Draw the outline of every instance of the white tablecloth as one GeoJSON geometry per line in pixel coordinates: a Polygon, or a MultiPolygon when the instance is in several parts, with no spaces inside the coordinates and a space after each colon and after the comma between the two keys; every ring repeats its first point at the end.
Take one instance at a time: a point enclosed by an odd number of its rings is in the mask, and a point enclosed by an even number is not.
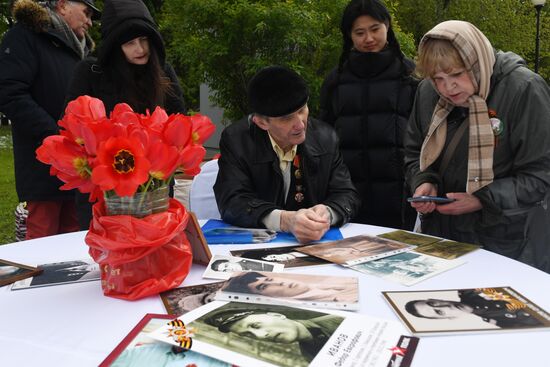
{"type": "MultiPolygon", "coordinates": [[[[0,366],[94,366],[100,363],[146,313],[166,313],[160,297],[153,296],[137,301],[124,301],[103,296],[98,281],[13,291],[8,286],[0,287],[0,366]]],[[[398,319],[379,292],[386,290],[425,289],[442,289],[511,286],[526,297],[546,310],[550,310],[550,275],[515,261],[480,249],[462,258],[468,263],[410,287],[404,286],[334,265],[328,265],[288,270],[302,273],[359,276],[361,313],[394,320],[398,319]]],[[[550,345],[550,332],[524,332],[422,337],[413,362],[414,367],[444,366],[449,367],[508,366],[512,367],[548,365],[547,351],[550,345]]],[[[83,240],[85,232],[67,234],[0,246],[0,258],[27,264],[40,264],[86,258],[88,249],[83,240]]],[[[387,228],[350,224],[341,229],[345,237],[364,233],[375,234],[391,231],[387,228]]],[[[203,266],[195,265],[181,286],[210,282],[202,278],[203,266]]],[[[210,246],[213,253],[227,254],[230,249],[266,247],[261,245],[210,246]]]]}

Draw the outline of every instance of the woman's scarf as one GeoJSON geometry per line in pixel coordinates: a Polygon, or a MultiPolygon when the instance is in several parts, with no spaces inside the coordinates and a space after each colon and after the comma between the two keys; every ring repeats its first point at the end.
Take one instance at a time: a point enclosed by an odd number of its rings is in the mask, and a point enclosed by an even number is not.
{"type": "MultiPolygon", "coordinates": [[[[490,90],[490,81],[495,61],[495,57],[493,47],[483,33],[470,23],[462,21],[447,21],[439,24],[427,33],[421,41],[419,48],[421,50],[426,40],[430,38],[449,40],[457,50],[463,61],[476,91],[468,100],[469,116],[469,139],[468,172],[466,192],[472,193],[491,183],[494,177],[493,168],[494,137],[489,118],[486,100],[490,90]]],[[[455,106],[441,95],[434,110],[430,126],[422,146],[420,156],[420,170],[424,171],[439,157],[445,145],[447,130],[447,116],[455,106]]],[[[435,83],[431,80],[436,90],[435,83]]]]}

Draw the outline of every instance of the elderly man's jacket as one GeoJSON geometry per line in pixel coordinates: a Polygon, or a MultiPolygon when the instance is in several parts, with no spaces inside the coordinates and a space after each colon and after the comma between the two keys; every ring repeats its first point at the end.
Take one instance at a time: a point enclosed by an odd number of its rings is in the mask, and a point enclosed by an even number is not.
{"type": "MultiPolygon", "coordinates": [[[[232,224],[244,227],[263,227],[262,219],[274,209],[287,209],[289,204],[285,202],[284,184],[277,157],[271,145],[267,132],[246,120],[242,120],[224,129],[220,143],[221,155],[219,162],[219,172],[214,189],[219,210],[223,220],[232,224]]],[[[310,118],[307,129],[305,142],[298,146],[303,173],[303,182],[308,203],[314,205],[321,203],[330,206],[339,216],[340,220],[337,226],[347,223],[357,211],[360,201],[338,148],[337,136],[332,128],[323,122],[310,118]]]]}
{"type": "MultiPolygon", "coordinates": [[[[74,67],[84,56],[83,51],[75,48],[66,34],[52,27],[49,12],[36,2],[29,0],[18,0],[14,6],[14,13],[17,23],[4,36],[0,50],[0,110],[11,120],[15,169],[16,187],[20,201],[30,201],[72,199],[75,194],[69,191],[59,191],[62,182],[50,174],[50,167],[37,160],[35,151],[41,144],[44,138],[58,132],[57,122],[62,113],[66,92],[74,67]]],[[[87,48],[92,47],[92,40],[87,36],[87,48]]]]}

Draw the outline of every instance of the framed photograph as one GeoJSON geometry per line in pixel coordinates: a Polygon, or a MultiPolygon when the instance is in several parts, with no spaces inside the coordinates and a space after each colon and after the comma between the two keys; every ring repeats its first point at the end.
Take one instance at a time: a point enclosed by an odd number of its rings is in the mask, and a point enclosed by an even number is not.
{"type": "Polygon", "coordinates": [[[297,248],[298,251],[314,256],[319,257],[328,261],[345,266],[350,266],[385,257],[411,250],[416,246],[379,237],[366,235],[359,235],[337,241],[306,246],[297,248]]]}
{"type": "Polygon", "coordinates": [[[0,259],[0,286],[2,286],[13,283],[19,280],[31,277],[39,274],[43,271],[38,268],[9,261],[0,259]]]}
{"type": "Polygon", "coordinates": [[[95,281],[100,279],[100,269],[98,264],[91,259],[77,260],[38,265],[38,268],[43,269],[41,274],[15,282],[10,290],[16,290],[56,285],[80,282],[95,281]]]}
{"type": "Polygon", "coordinates": [[[282,247],[270,247],[255,249],[247,249],[230,251],[231,255],[243,258],[265,261],[274,263],[283,264],[285,268],[300,267],[320,265],[331,264],[327,261],[298,251],[299,248],[304,246],[286,246],[282,247]]]}
{"type": "Polygon", "coordinates": [[[510,287],[496,287],[492,288],[458,289],[415,291],[395,291],[381,292],[399,317],[412,333],[419,335],[512,331],[522,331],[528,329],[537,329],[550,328],[550,314],[510,287]]]}
{"type": "Polygon", "coordinates": [[[216,300],[235,301],[250,303],[277,304],[282,305],[310,307],[349,310],[357,310],[359,306],[359,283],[356,277],[346,277],[300,274],[286,272],[282,273],[258,272],[249,272],[233,273],[232,277],[225,283],[215,297],[216,300]]]}
{"type": "Polygon", "coordinates": [[[203,275],[203,278],[208,278],[226,280],[230,277],[233,272],[252,271],[280,272],[284,270],[284,265],[280,264],[257,260],[248,259],[223,255],[214,255],[207,267],[203,275]]]}
{"type": "Polygon", "coordinates": [[[165,366],[178,364],[182,366],[189,366],[194,364],[198,366],[221,367],[226,367],[231,365],[191,351],[186,351],[181,348],[157,341],[148,336],[151,332],[165,324],[168,320],[172,320],[176,316],[157,314],[146,314],[130,332],[115,348],[99,366],[102,367],[115,366],[119,367],[126,366],[130,367],[138,364],[144,366],[165,366]]]}
{"type": "Polygon", "coordinates": [[[241,366],[268,367],[278,366],[287,367],[317,367],[332,366],[347,367],[368,366],[375,367],[400,366],[405,367],[410,366],[418,342],[417,338],[406,335],[406,331],[400,323],[371,317],[350,312],[331,310],[322,310],[276,305],[215,301],[190,312],[154,331],[151,336],[156,339],[174,345],[179,345],[176,332],[177,325],[184,325],[188,329],[193,330],[192,341],[192,350],[241,366]]]}
{"type": "Polygon", "coordinates": [[[447,260],[436,257],[410,251],[360,264],[350,266],[351,269],[364,273],[376,276],[408,286],[418,283],[426,279],[464,264],[464,261],[456,259],[454,260],[447,260]]]}
{"type": "Polygon", "coordinates": [[[185,229],[185,233],[191,245],[193,256],[193,263],[202,265],[206,265],[209,263],[212,256],[206,240],[196,217],[194,213],[188,212],[190,216],[187,227],[185,229]]]}
{"type": "Polygon", "coordinates": [[[176,288],[160,293],[159,295],[166,309],[167,313],[177,315],[182,315],[197,308],[214,300],[215,294],[226,283],[224,281],[176,288]]]}

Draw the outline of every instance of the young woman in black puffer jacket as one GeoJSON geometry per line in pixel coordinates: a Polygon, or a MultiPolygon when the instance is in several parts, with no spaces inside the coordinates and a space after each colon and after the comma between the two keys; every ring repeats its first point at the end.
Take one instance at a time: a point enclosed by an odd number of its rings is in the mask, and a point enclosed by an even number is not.
{"type": "Polygon", "coordinates": [[[405,190],[403,168],[403,136],[412,106],[418,81],[411,75],[415,67],[414,63],[403,55],[391,25],[391,17],[388,10],[380,0],[352,0],[344,10],[341,27],[343,38],[343,49],[338,66],[325,78],[321,91],[320,119],[333,125],[340,139],[340,147],[346,164],[350,171],[353,182],[362,198],[362,206],[354,222],[397,228],[412,229],[416,215],[405,201],[408,195],[405,190]]]}

